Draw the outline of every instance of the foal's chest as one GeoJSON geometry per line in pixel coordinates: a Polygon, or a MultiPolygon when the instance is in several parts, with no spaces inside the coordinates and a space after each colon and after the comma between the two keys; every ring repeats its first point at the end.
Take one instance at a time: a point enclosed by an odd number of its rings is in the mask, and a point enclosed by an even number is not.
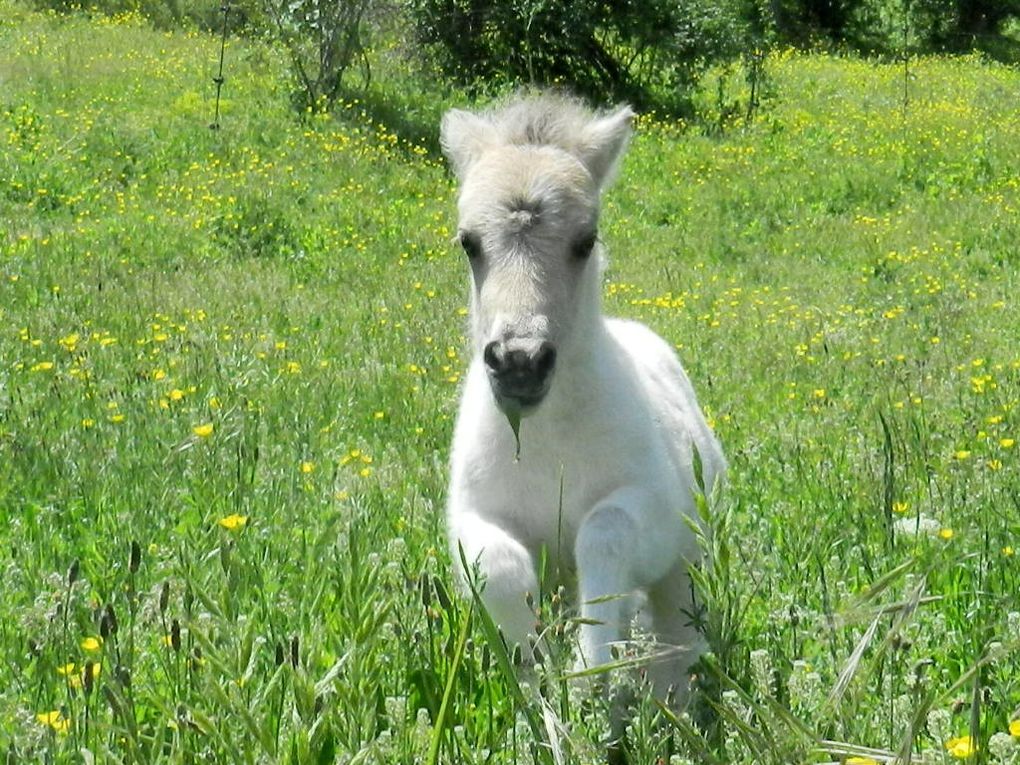
{"type": "Polygon", "coordinates": [[[491,519],[513,530],[518,538],[535,552],[544,545],[548,554],[569,560],[577,530],[584,518],[596,503],[621,486],[632,481],[625,459],[615,463],[602,461],[579,440],[561,449],[550,449],[547,444],[529,442],[523,432],[521,455],[516,461],[511,456],[503,466],[488,460],[490,468],[498,467],[488,475],[483,503],[491,519]]]}

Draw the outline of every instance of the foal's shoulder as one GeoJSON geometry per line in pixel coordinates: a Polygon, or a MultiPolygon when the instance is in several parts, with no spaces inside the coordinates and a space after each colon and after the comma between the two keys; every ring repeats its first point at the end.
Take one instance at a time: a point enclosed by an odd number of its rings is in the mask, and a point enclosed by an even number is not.
{"type": "Polygon", "coordinates": [[[657,366],[664,365],[668,367],[679,366],[679,361],[673,349],[666,340],[644,324],[633,320],[617,318],[608,318],[607,325],[610,335],[619,346],[640,364],[657,366]]]}
{"type": "Polygon", "coordinates": [[[616,344],[628,355],[641,380],[641,384],[648,389],[654,400],[680,405],[684,408],[697,407],[695,392],[687,374],[672,346],[663,338],[647,326],[637,321],[614,318],[607,321],[609,331],[616,344]]]}

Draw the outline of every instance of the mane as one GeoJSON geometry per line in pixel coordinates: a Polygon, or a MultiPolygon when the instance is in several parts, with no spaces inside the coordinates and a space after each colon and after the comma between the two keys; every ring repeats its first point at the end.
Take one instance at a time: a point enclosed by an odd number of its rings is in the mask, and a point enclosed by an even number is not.
{"type": "Polygon", "coordinates": [[[580,100],[554,92],[533,94],[519,94],[508,102],[489,110],[483,115],[490,123],[502,143],[516,146],[527,145],[556,147],[572,154],[578,154],[584,147],[585,127],[599,116],[584,105],[580,100]]]}
{"type": "Polygon", "coordinates": [[[451,109],[444,115],[441,127],[441,145],[456,174],[462,178],[472,163],[488,150],[501,147],[549,147],[575,157],[587,169],[599,190],[608,183],[631,134],[631,123],[634,113],[628,106],[621,106],[610,112],[592,111],[581,101],[555,91],[530,91],[516,96],[500,105],[481,112],[451,109]]]}

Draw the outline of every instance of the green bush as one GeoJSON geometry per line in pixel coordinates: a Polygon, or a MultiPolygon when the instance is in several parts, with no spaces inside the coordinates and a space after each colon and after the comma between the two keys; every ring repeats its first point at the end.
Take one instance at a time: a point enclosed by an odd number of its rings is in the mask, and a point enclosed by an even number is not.
{"type": "Polygon", "coordinates": [[[1009,19],[1020,17],[1020,0],[915,0],[910,5],[914,21],[927,48],[936,50],[965,51],[981,47],[991,39],[1000,35],[1004,25],[1009,19]]]}
{"type": "MultiPolygon", "coordinates": [[[[771,0],[768,4],[766,18],[776,39],[799,46],[841,44],[859,50],[886,53],[966,52],[976,49],[991,52],[998,58],[1017,61],[1020,45],[1007,36],[1008,23],[1020,19],[1020,0],[771,0]]],[[[746,7],[742,12],[743,18],[750,18],[746,7]]]]}
{"type": "Polygon", "coordinates": [[[775,0],[771,5],[772,16],[777,35],[785,41],[802,44],[818,40],[844,40],[851,31],[852,22],[862,7],[866,4],[866,0],[775,0]]]}
{"type": "Polygon", "coordinates": [[[367,16],[374,5],[373,0],[262,0],[263,11],[271,21],[272,35],[287,51],[295,84],[295,101],[300,110],[331,107],[342,93],[345,75],[353,68],[359,68],[363,82],[368,83],[370,72],[365,42],[367,16]]]}
{"type": "Polygon", "coordinates": [[[551,3],[540,0],[505,3],[494,0],[408,0],[406,5],[420,41],[443,73],[465,86],[531,84],[564,86],[597,100],[626,99],[644,107],[653,106],[671,110],[682,110],[698,77],[710,63],[739,52],[751,27],[738,3],[726,0],[663,0],[611,2],[604,0],[583,0],[573,3],[551,3]]]}

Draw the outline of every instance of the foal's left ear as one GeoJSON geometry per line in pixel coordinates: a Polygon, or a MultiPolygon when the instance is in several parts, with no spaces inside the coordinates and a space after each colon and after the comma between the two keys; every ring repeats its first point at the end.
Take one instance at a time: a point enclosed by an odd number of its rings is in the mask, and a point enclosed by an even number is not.
{"type": "Polygon", "coordinates": [[[632,132],[632,122],[635,114],[629,106],[624,106],[609,115],[597,118],[586,126],[584,139],[580,149],[580,159],[588,170],[600,190],[605,188],[613,178],[617,165],[625,150],[632,132]]]}

